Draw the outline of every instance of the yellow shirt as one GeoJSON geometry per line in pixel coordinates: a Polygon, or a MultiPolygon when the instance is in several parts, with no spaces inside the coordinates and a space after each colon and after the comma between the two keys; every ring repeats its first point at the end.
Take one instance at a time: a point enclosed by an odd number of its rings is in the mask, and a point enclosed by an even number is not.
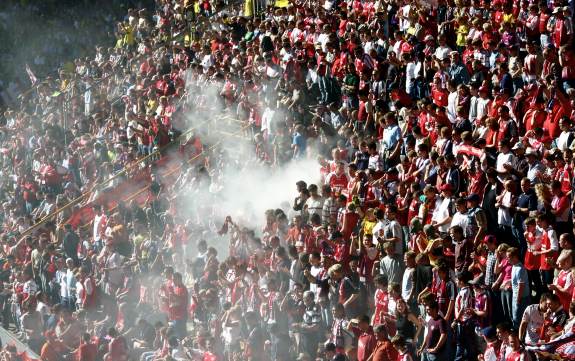
{"type": "Polygon", "coordinates": [[[131,25],[126,25],[125,24],[124,29],[125,32],[123,40],[125,46],[126,45],[130,46],[134,44],[135,40],[133,28],[131,25]]]}
{"type": "Polygon", "coordinates": [[[469,29],[467,25],[466,25],[461,24],[457,29],[457,34],[456,45],[462,47],[466,45],[466,37],[469,31],[469,29]]]}
{"type": "Polygon", "coordinates": [[[504,14],[503,17],[503,22],[506,23],[514,23],[514,18],[512,13],[508,14],[504,14]]]}
{"type": "Polygon", "coordinates": [[[366,235],[372,235],[373,233],[373,229],[377,222],[373,221],[369,221],[368,219],[364,219],[362,227],[363,233],[366,235]]]}

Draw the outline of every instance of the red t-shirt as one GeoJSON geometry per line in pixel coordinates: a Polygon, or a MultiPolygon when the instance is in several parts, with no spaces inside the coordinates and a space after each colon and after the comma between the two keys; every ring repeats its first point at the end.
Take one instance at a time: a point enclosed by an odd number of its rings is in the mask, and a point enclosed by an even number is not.
{"type": "Polygon", "coordinates": [[[85,344],[81,344],[78,350],[78,361],[94,361],[96,360],[97,352],[97,348],[96,344],[90,343],[83,343],[85,344]]]}
{"type": "Polygon", "coordinates": [[[174,285],[173,289],[170,295],[169,320],[181,320],[185,318],[187,314],[188,304],[188,289],[184,286],[178,286],[174,285]]]}
{"type": "Polygon", "coordinates": [[[357,328],[354,327],[352,330],[358,338],[357,361],[366,361],[370,357],[374,350],[376,345],[377,341],[375,337],[371,328],[367,332],[363,332],[357,328]]]}
{"type": "Polygon", "coordinates": [[[374,297],[375,301],[374,324],[375,325],[381,324],[383,321],[383,314],[389,313],[388,312],[389,296],[386,290],[376,289],[374,297]]]}

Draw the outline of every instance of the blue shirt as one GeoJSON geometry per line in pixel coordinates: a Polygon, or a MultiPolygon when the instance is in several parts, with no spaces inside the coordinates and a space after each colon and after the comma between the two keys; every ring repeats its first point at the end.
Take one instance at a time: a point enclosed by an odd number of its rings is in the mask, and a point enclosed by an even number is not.
{"type": "Polygon", "coordinates": [[[393,150],[397,144],[397,143],[401,137],[401,131],[398,125],[395,125],[397,124],[385,127],[383,134],[382,143],[385,149],[389,150],[393,150]]]}
{"type": "Polygon", "coordinates": [[[518,263],[512,267],[511,278],[512,289],[513,295],[513,299],[517,300],[519,296],[522,299],[528,297],[530,293],[528,277],[527,272],[522,263],[518,263]],[[519,286],[521,283],[524,285],[522,294],[520,295],[518,294],[519,286]]]}
{"type": "Polygon", "coordinates": [[[304,136],[296,132],[293,136],[293,139],[292,144],[297,146],[298,150],[298,152],[295,157],[300,157],[304,155],[305,154],[307,142],[304,136]]]}

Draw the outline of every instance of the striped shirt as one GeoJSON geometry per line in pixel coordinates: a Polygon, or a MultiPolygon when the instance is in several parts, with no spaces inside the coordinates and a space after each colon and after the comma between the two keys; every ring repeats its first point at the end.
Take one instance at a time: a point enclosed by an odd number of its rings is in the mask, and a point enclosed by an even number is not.
{"type": "Polygon", "coordinates": [[[322,215],[322,223],[325,227],[326,226],[330,224],[335,223],[337,216],[338,210],[338,206],[336,201],[334,198],[330,197],[325,200],[323,204],[322,212],[321,217],[322,215]]]}
{"type": "Polygon", "coordinates": [[[491,285],[496,281],[495,266],[497,261],[497,257],[495,251],[489,251],[486,262],[485,276],[484,280],[484,284],[490,288],[491,288],[491,285]]]}
{"type": "Polygon", "coordinates": [[[473,309],[474,305],[473,293],[472,292],[471,287],[467,286],[460,289],[455,301],[455,314],[458,315],[458,320],[464,322],[470,320],[473,316],[470,309],[473,309]]]}

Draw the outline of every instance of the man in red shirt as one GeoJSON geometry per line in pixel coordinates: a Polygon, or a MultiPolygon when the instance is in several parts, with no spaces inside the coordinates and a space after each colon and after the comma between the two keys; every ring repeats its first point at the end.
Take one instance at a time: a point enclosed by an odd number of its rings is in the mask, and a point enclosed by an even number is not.
{"type": "Polygon", "coordinates": [[[159,293],[160,299],[160,311],[165,314],[169,312],[169,296],[173,289],[173,274],[174,272],[172,267],[169,266],[164,268],[164,275],[165,279],[163,283],[160,287],[159,293]]]}
{"type": "Polygon", "coordinates": [[[337,165],[336,170],[328,174],[325,181],[331,188],[335,193],[339,193],[346,188],[348,183],[349,179],[345,171],[345,163],[342,161],[337,161],[337,165]]]}
{"type": "Polygon", "coordinates": [[[358,340],[357,349],[357,361],[364,361],[368,360],[376,348],[377,340],[375,336],[372,328],[370,325],[370,318],[366,315],[362,315],[357,321],[354,326],[354,320],[351,321],[349,325],[352,332],[354,333],[358,340]]]}
{"type": "Polygon", "coordinates": [[[386,361],[397,360],[398,356],[398,352],[397,352],[388,338],[388,334],[384,325],[376,325],[374,329],[375,334],[377,341],[375,348],[372,355],[372,361],[386,361]]]}
{"type": "Polygon", "coordinates": [[[168,297],[169,301],[169,321],[174,328],[177,335],[182,339],[186,336],[187,332],[186,324],[187,322],[187,314],[189,297],[187,288],[182,281],[182,275],[177,272],[173,274],[173,286],[170,290],[168,297]]]}
{"type": "Polygon", "coordinates": [[[80,345],[77,351],[77,361],[95,361],[98,352],[96,344],[91,341],[90,333],[83,333],[80,345]]]}

